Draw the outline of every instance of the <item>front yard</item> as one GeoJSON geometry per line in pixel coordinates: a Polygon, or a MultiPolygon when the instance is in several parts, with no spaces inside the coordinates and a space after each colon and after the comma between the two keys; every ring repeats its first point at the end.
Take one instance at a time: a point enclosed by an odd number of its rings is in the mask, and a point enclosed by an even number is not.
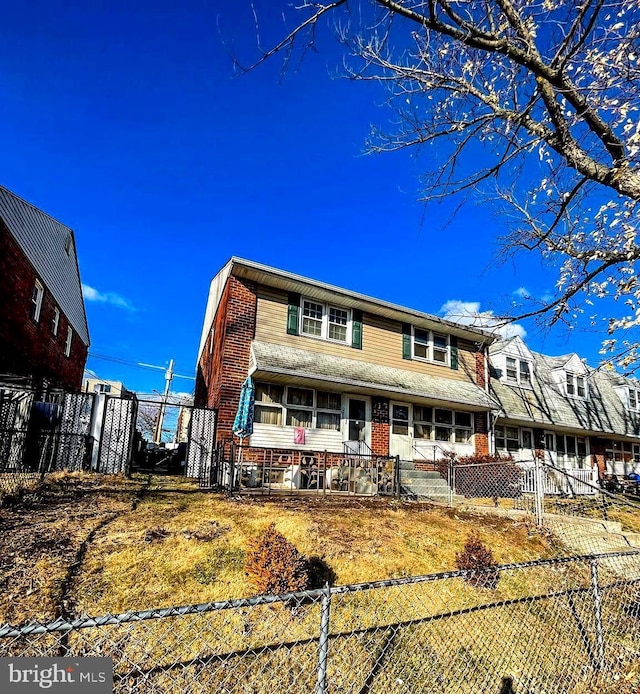
{"type": "Polygon", "coordinates": [[[272,522],[304,555],[321,557],[334,571],[340,584],[428,573],[455,569],[455,556],[471,533],[476,531],[500,564],[552,556],[555,548],[528,524],[413,503],[400,503],[383,499],[287,498],[227,498],[221,495],[199,492],[194,484],[180,478],[139,476],[131,480],[116,477],[61,475],[40,491],[0,510],[0,528],[4,537],[0,553],[0,576],[3,588],[0,598],[0,621],[16,624],[27,620],[131,610],[211,601],[252,595],[254,591],[243,568],[248,540],[272,522]]]}

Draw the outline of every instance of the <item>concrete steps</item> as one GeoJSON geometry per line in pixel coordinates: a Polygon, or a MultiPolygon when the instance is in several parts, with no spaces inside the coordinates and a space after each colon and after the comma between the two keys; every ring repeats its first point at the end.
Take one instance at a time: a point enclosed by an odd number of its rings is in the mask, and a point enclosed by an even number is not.
{"type": "Polygon", "coordinates": [[[414,465],[412,461],[400,461],[400,485],[402,495],[412,499],[421,500],[430,500],[437,501],[441,503],[448,503],[450,496],[450,489],[446,481],[442,478],[438,472],[415,469],[414,465]]]}

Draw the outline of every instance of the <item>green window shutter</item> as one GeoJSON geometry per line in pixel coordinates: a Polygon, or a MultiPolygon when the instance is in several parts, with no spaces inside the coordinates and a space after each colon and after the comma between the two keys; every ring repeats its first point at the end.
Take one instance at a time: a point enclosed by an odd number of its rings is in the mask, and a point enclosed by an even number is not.
{"type": "Polygon", "coordinates": [[[298,335],[299,313],[300,299],[300,295],[296,293],[289,293],[288,298],[287,330],[287,334],[298,335]]]}
{"type": "Polygon", "coordinates": [[[412,360],[411,349],[411,328],[410,324],[402,323],[402,355],[403,359],[412,360]]]}
{"type": "Polygon", "coordinates": [[[354,309],[352,315],[352,347],[358,349],[362,349],[362,340],[363,318],[363,314],[361,310],[354,309]]]}
{"type": "Polygon", "coordinates": [[[458,347],[458,341],[457,337],[452,335],[450,338],[450,352],[451,360],[450,358],[451,365],[451,369],[458,370],[459,366],[458,347]]]}

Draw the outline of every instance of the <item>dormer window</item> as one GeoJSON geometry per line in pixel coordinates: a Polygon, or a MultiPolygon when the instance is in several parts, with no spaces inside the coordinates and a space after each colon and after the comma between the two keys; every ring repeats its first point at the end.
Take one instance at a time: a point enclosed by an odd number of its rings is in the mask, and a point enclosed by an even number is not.
{"type": "Polygon", "coordinates": [[[519,360],[514,357],[506,356],[506,381],[510,383],[516,384],[527,387],[531,386],[531,367],[528,361],[524,360],[519,360]]]}
{"type": "Polygon", "coordinates": [[[587,395],[586,384],[586,380],[584,376],[582,376],[570,373],[566,373],[566,392],[568,396],[583,399],[585,399],[587,395]]]}
{"type": "Polygon", "coordinates": [[[640,410],[640,389],[633,388],[629,388],[628,391],[629,405],[629,409],[634,410],[640,410]]]}

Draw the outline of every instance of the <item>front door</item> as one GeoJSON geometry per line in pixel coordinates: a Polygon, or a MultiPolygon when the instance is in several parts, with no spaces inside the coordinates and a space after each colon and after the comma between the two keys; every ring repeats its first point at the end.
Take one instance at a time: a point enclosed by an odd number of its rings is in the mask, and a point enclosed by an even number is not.
{"type": "Polygon", "coordinates": [[[556,467],[557,461],[557,456],[556,447],[555,434],[551,432],[545,432],[544,436],[545,444],[545,456],[544,461],[556,467]]]}
{"type": "Polygon", "coordinates": [[[520,430],[521,440],[520,460],[524,462],[533,462],[535,459],[535,448],[534,444],[533,431],[532,429],[523,428],[520,430]]]}
{"type": "Polygon", "coordinates": [[[406,403],[392,402],[390,405],[390,454],[393,456],[399,456],[401,460],[413,460],[413,438],[412,415],[412,406],[406,403]]]}
{"type": "Polygon", "coordinates": [[[345,396],[344,406],[345,416],[343,420],[343,440],[348,451],[355,454],[365,454],[370,452],[370,402],[369,398],[358,396],[345,396]]]}

